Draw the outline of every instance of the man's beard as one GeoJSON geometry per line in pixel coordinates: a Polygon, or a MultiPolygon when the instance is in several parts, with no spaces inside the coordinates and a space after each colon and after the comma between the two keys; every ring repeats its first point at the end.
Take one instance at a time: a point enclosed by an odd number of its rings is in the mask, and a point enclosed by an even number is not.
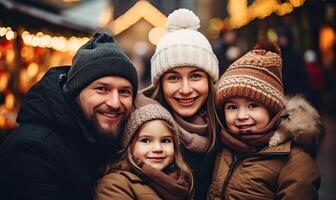
{"type": "Polygon", "coordinates": [[[94,116],[91,120],[94,127],[97,131],[98,135],[98,137],[103,138],[110,139],[114,139],[118,138],[121,134],[126,123],[127,119],[128,118],[124,116],[116,126],[117,127],[113,130],[111,130],[107,131],[102,128],[97,120],[96,116],[95,118],[94,116]]]}

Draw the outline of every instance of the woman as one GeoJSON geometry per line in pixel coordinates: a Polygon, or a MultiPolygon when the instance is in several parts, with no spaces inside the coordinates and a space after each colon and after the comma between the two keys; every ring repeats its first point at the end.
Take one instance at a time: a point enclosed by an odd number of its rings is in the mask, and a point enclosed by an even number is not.
{"type": "Polygon", "coordinates": [[[189,165],[193,174],[195,186],[195,199],[205,199],[207,190],[211,180],[216,148],[216,131],[217,123],[215,118],[214,93],[214,84],[218,79],[218,61],[212,50],[210,43],[201,33],[197,31],[200,25],[199,19],[192,11],[185,9],[180,9],[175,11],[168,16],[168,33],[162,37],[151,60],[151,72],[152,84],[150,88],[145,90],[146,95],[151,96],[169,110],[178,124],[183,156],[189,165]]]}

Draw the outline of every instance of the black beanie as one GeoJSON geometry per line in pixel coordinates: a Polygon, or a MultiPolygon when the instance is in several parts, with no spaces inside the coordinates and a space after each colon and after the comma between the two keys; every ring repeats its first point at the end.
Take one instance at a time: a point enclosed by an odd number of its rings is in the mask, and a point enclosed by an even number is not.
{"type": "Polygon", "coordinates": [[[137,73],[135,68],[127,56],[114,41],[112,37],[105,33],[96,33],[90,40],[81,47],[79,49],[74,57],[72,62],[72,66],[69,71],[67,80],[64,87],[65,91],[70,93],[73,96],[77,96],[81,90],[94,81],[105,76],[120,76],[130,81],[133,87],[133,98],[135,98],[137,92],[138,86],[138,82],[137,73]]]}

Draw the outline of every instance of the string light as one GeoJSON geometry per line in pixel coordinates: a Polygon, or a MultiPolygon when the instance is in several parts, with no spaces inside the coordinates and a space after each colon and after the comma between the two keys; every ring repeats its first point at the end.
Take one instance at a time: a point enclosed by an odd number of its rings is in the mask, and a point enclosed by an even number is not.
{"type": "Polygon", "coordinates": [[[63,52],[73,52],[77,51],[80,46],[81,46],[89,40],[89,38],[85,37],[75,37],[73,36],[69,38],[66,38],[62,36],[51,36],[47,34],[41,32],[35,33],[37,34],[32,34],[27,31],[25,31],[21,34],[24,44],[36,47],[50,48],[63,52]]]}
{"type": "MultiPolygon", "coordinates": [[[[66,38],[62,36],[53,36],[40,32],[33,34],[27,31],[23,31],[21,35],[21,37],[24,43],[25,44],[29,46],[46,48],[50,48],[63,52],[74,52],[78,50],[78,48],[88,41],[90,39],[87,37],[75,37],[73,36],[69,38],[66,38]]],[[[16,38],[17,36],[17,32],[12,30],[10,27],[0,27],[0,37],[4,37],[8,40],[12,40],[16,38]]]]}
{"type": "Polygon", "coordinates": [[[122,15],[112,22],[111,26],[111,30],[114,35],[117,35],[125,30],[143,18],[153,25],[155,27],[165,27],[166,25],[167,17],[163,14],[161,12],[148,2],[144,0],[139,0],[135,5],[122,15]]]}
{"type": "Polygon", "coordinates": [[[251,5],[247,6],[247,0],[229,0],[227,8],[228,12],[231,15],[222,21],[230,27],[227,27],[232,29],[239,28],[247,24],[255,18],[262,19],[272,14],[272,13],[276,13],[277,15],[282,16],[291,13],[294,9],[303,5],[306,0],[291,0],[282,3],[280,0],[255,0],[251,5]]]}

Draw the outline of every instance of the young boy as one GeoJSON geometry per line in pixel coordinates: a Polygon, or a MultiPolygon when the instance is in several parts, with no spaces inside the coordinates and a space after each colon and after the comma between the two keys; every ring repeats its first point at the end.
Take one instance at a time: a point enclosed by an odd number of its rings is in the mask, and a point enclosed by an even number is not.
{"type": "Polygon", "coordinates": [[[223,125],[220,135],[220,140],[222,144],[222,151],[218,154],[213,175],[213,179],[208,192],[208,199],[318,199],[318,191],[320,183],[320,175],[318,167],[313,158],[318,144],[314,138],[320,138],[319,126],[320,120],[317,111],[309,105],[306,101],[299,97],[284,100],[281,71],[282,65],[279,47],[275,44],[263,41],[258,43],[254,49],[233,63],[222,76],[216,86],[216,98],[220,119],[223,125]],[[286,138],[293,138],[286,142],[286,138]]]}

